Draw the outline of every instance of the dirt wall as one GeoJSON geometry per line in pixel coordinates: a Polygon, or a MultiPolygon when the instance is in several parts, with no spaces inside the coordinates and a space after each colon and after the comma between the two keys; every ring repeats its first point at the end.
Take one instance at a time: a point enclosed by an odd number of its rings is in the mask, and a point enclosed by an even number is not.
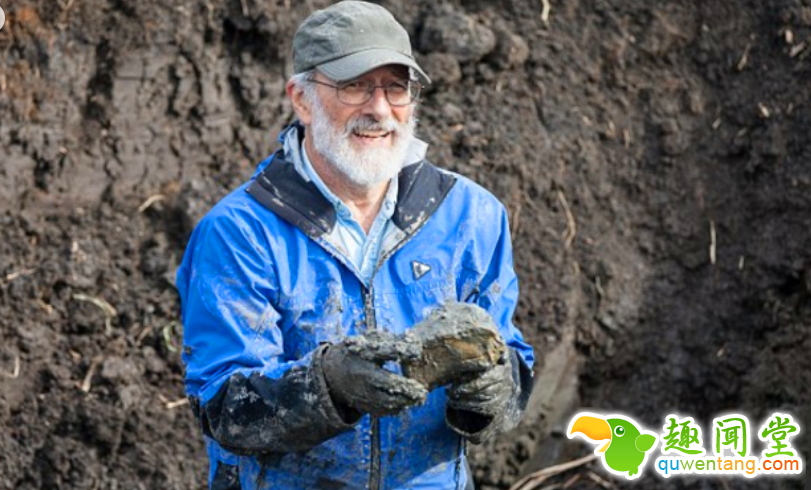
{"type": "MultiPolygon", "coordinates": [[[[757,420],[777,409],[793,412],[801,422],[811,421],[808,390],[811,275],[811,168],[809,164],[811,4],[805,0],[704,2],[575,0],[553,3],[546,23],[540,1],[389,1],[383,2],[409,30],[421,63],[435,80],[421,104],[419,131],[434,162],[473,178],[493,191],[509,209],[522,296],[516,319],[539,354],[538,387],[523,427],[482,448],[470,449],[481,489],[507,488],[521,472],[587,453],[588,447],[564,443],[561,426],[577,406],[624,411],[655,427],[670,409],[691,414],[706,422],[721,410],[742,409],[757,420]]],[[[192,226],[215,201],[249,176],[256,164],[276,147],[276,133],[293,118],[284,94],[292,35],[299,22],[325,1],[188,0],[173,2],[123,0],[19,0],[2,4],[8,17],[0,41],[0,371],[0,488],[202,488],[206,477],[205,455],[188,407],[182,405],[182,368],[177,350],[182,333],[173,276],[192,226]]],[[[734,483],[734,488],[800,488],[794,479],[734,483]]],[[[639,488],[684,488],[648,474],[639,488]]],[[[702,479],[700,488],[725,489],[726,482],[702,479]]],[[[570,488],[601,488],[586,477],[570,488]]],[[[796,441],[806,455],[810,445],[803,436],[796,441]]]]}

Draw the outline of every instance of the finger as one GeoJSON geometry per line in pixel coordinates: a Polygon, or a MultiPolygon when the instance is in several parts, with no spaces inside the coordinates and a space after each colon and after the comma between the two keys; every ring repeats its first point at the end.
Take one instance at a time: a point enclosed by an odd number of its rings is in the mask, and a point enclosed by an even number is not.
{"type": "Polygon", "coordinates": [[[482,375],[493,368],[494,365],[487,359],[476,359],[465,361],[459,368],[459,379],[474,378],[482,375]]]}
{"type": "Polygon", "coordinates": [[[472,382],[482,377],[487,370],[486,368],[475,372],[467,372],[462,374],[451,381],[450,387],[455,387],[472,382]]]}
{"type": "Polygon", "coordinates": [[[364,359],[378,364],[390,361],[401,361],[405,359],[409,359],[419,355],[419,348],[411,337],[399,336],[387,331],[373,331],[363,335],[345,340],[349,352],[364,359]]]}
{"type": "Polygon", "coordinates": [[[501,385],[502,383],[506,383],[510,384],[512,379],[512,370],[510,365],[496,365],[475,377],[457,384],[462,387],[462,391],[469,390],[476,391],[474,390],[482,389],[492,384],[501,385]]]}
{"type": "Polygon", "coordinates": [[[357,390],[353,394],[353,404],[359,410],[377,415],[382,415],[396,413],[408,407],[424,403],[428,393],[423,386],[419,383],[379,368],[370,363],[368,364],[374,368],[367,368],[358,372],[356,378],[358,382],[357,390]]]}
{"type": "Polygon", "coordinates": [[[381,368],[376,371],[370,381],[377,391],[386,395],[396,397],[400,397],[416,401],[423,401],[427,396],[427,391],[423,385],[416,381],[397,374],[393,373],[381,368]]]}
{"type": "Polygon", "coordinates": [[[419,383],[403,377],[402,379],[395,382],[388,380],[380,386],[376,392],[374,406],[370,410],[371,413],[378,415],[387,415],[399,412],[404,409],[424,403],[428,394],[427,390],[419,383]]]}
{"type": "Polygon", "coordinates": [[[487,404],[498,398],[497,394],[491,393],[477,393],[477,394],[455,398],[448,398],[448,402],[455,406],[477,406],[483,404],[487,404]]]}
{"type": "Polygon", "coordinates": [[[385,405],[400,410],[425,403],[425,397],[426,393],[422,393],[415,391],[405,390],[394,393],[386,392],[379,392],[378,400],[383,401],[385,405]]]}
{"type": "Polygon", "coordinates": [[[456,410],[471,412],[486,415],[495,415],[503,408],[499,405],[491,402],[449,402],[450,407],[456,410]]]}
{"type": "Polygon", "coordinates": [[[477,390],[468,389],[464,390],[457,390],[447,393],[447,398],[454,400],[489,400],[499,396],[504,393],[509,392],[510,387],[499,384],[492,384],[477,390]]]}
{"type": "Polygon", "coordinates": [[[471,381],[452,386],[449,390],[449,394],[454,397],[465,396],[469,396],[474,394],[488,391],[497,388],[500,383],[500,380],[496,379],[480,377],[471,381]]]}

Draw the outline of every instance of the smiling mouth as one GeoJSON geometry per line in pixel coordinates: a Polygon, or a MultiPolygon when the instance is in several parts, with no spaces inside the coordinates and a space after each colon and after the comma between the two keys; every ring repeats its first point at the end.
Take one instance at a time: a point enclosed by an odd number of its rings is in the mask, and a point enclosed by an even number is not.
{"type": "Polygon", "coordinates": [[[355,130],[352,134],[357,137],[365,139],[376,139],[383,138],[387,137],[393,133],[390,131],[371,131],[355,130]]]}

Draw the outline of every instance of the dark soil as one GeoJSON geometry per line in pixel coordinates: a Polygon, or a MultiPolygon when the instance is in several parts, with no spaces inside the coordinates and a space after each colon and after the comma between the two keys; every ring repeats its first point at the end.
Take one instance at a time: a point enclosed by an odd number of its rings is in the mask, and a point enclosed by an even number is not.
{"type": "MultiPolygon", "coordinates": [[[[523,292],[517,319],[540,357],[535,397],[522,427],[483,448],[470,449],[481,489],[507,488],[522,473],[587,454],[592,448],[565,440],[562,431],[578,407],[624,412],[655,428],[670,410],[695,416],[705,428],[717,414],[739,409],[758,422],[777,409],[795,414],[804,429],[811,420],[811,337],[811,89],[811,0],[660,1],[553,0],[548,25],[541,21],[541,0],[387,1],[382,2],[409,28],[421,62],[435,80],[420,109],[420,135],[431,144],[430,159],[483,183],[501,198],[511,213],[517,267],[523,292]]],[[[284,96],[293,30],[308,13],[328,2],[277,0],[20,0],[2,2],[8,19],[0,34],[0,398],[0,489],[204,488],[207,466],[199,432],[183,398],[182,369],[177,350],[182,333],[173,276],[192,226],[215,201],[249,176],[255,165],[276,147],[276,134],[293,116],[284,96]]],[[[800,479],[661,479],[649,470],[635,484],[613,481],[619,488],[801,488],[800,479]]],[[[580,474],[572,489],[604,488],[588,475],[602,470],[594,464],[559,477],[560,483],[580,474]]],[[[809,455],[810,439],[803,433],[794,442],[809,455]]]]}

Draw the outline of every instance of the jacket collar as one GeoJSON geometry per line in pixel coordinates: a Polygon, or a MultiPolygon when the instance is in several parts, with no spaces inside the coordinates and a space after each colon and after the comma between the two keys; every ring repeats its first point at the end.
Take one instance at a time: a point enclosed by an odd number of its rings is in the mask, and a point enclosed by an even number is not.
{"type": "MultiPolygon", "coordinates": [[[[330,234],[336,223],[336,215],[335,208],[318,189],[313,182],[307,180],[296,170],[295,165],[286,158],[284,150],[280,150],[272,156],[269,163],[256,176],[253,182],[247,187],[247,191],[261,204],[300,230],[313,239],[330,234]]],[[[456,181],[456,177],[435,167],[424,159],[403,168],[398,177],[398,192],[397,205],[391,219],[394,224],[408,236],[417,231],[434,213],[439,207],[456,181]]]]}

